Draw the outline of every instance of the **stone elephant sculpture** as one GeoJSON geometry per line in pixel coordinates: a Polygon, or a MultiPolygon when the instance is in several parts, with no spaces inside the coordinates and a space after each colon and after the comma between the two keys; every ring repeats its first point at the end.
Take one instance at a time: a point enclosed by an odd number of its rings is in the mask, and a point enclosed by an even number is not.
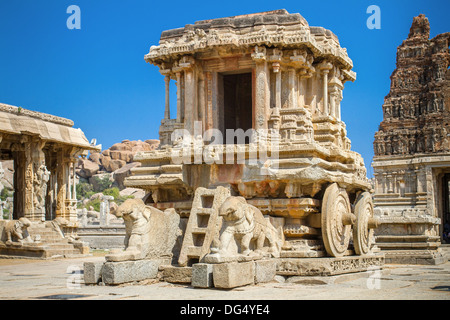
{"type": "Polygon", "coordinates": [[[27,228],[32,225],[29,219],[23,217],[18,220],[12,220],[7,222],[4,228],[4,231],[6,235],[6,244],[10,246],[13,242],[17,242],[21,244],[27,242],[33,242],[31,238],[28,233],[27,228]]]}
{"type": "Polygon", "coordinates": [[[136,260],[152,258],[172,257],[172,250],[179,232],[178,228],[180,219],[179,215],[172,209],[167,209],[163,212],[153,207],[145,205],[142,199],[128,199],[118,207],[114,214],[118,217],[122,217],[125,223],[126,234],[124,242],[125,250],[121,252],[109,254],[105,257],[107,261],[117,261],[136,260]]]}
{"type": "Polygon", "coordinates": [[[222,226],[219,237],[219,243],[214,245],[211,249],[211,254],[223,257],[239,254],[239,252],[235,252],[230,245],[233,240],[240,246],[240,254],[244,256],[265,254],[267,252],[275,257],[279,257],[280,252],[283,240],[283,235],[282,231],[278,231],[263,215],[259,209],[247,203],[244,197],[229,196],[219,208],[219,214],[223,219],[222,226]]]}

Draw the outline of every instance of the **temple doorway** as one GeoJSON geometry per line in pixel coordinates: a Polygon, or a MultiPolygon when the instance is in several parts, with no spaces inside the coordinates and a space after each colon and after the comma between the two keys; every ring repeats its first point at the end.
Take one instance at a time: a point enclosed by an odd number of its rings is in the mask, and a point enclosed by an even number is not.
{"type": "MultiPolygon", "coordinates": [[[[252,73],[241,73],[239,74],[227,74],[223,75],[223,85],[224,101],[223,105],[224,109],[224,124],[225,134],[227,129],[234,129],[232,130],[242,129],[244,132],[252,128],[253,117],[252,108],[252,73]]],[[[249,143],[249,137],[246,137],[245,143],[249,143]]],[[[235,138],[235,143],[243,143],[235,138]]]]}

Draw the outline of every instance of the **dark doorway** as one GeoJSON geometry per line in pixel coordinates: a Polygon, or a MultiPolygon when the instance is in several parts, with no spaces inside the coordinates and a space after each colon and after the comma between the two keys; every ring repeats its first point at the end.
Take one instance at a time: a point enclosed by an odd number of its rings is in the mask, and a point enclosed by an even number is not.
{"type": "Polygon", "coordinates": [[[244,73],[240,74],[223,75],[224,101],[224,129],[232,129],[234,130],[241,129],[245,131],[252,128],[252,73],[244,73]]]}

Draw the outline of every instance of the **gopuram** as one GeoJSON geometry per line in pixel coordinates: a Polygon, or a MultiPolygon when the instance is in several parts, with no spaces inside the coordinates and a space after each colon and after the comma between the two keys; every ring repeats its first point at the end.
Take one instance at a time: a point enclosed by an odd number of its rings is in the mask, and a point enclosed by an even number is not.
{"type": "Polygon", "coordinates": [[[148,194],[141,200],[128,201],[117,208],[117,214],[123,217],[127,226],[125,250],[111,252],[101,264],[85,263],[85,283],[118,284],[153,277],[163,269],[163,280],[170,282],[189,282],[195,287],[209,287],[228,288],[272,280],[276,274],[284,276],[305,275],[330,275],[381,268],[385,258],[374,245],[373,229],[379,225],[373,214],[373,204],[363,158],[352,150],[341,115],[341,103],[345,81],[355,81],[352,61],[334,33],[321,27],[310,27],[301,14],[290,14],[285,9],[267,12],[195,22],[182,28],[162,32],[159,45],[151,47],[144,60],[157,66],[165,79],[165,115],[160,128],[160,147],[154,151],[136,153],[134,160],[141,163],[124,182],[125,186],[144,189],[148,194]],[[177,87],[176,118],[171,118],[170,81],[175,81],[177,87]]]}
{"type": "Polygon", "coordinates": [[[75,163],[80,155],[86,155],[89,150],[98,150],[99,148],[90,144],[80,129],[73,128],[74,123],[70,120],[5,104],[0,104],[0,160],[14,160],[14,180],[13,209],[12,220],[0,220],[0,255],[9,255],[39,258],[47,258],[57,255],[84,254],[89,251],[89,247],[77,240],[76,230],[78,225],[77,211],[75,163]]]}
{"type": "Polygon", "coordinates": [[[444,228],[448,228],[450,221],[450,203],[449,199],[450,181],[450,112],[450,55],[449,50],[450,32],[444,33],[430,39],[430,27],[428,19],[423,15],[415,16],[408,37],[397,49],[397,66],[391,76],[391,87],[383,105],[383,119],[375,136],[373,165],[375,180],[375,193],[374,198],[375,214],[380,220],[381,224],[376,233],[376,243],[386,255],[386,262],[416,264],[436,264],[445,262],[439,248],[444,228]]]}

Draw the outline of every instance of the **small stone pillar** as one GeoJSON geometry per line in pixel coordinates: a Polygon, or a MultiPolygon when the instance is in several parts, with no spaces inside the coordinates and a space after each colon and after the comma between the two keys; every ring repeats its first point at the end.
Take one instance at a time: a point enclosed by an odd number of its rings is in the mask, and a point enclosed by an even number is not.
{"type": "Polygon", "coordinates": [[[85,227],[86,225],[87,227],[88,221],[87,214],[87,210],[88,209],[84,208],[83,207],[80,221],[81,226],[85,227]]]}
{"type": "Polygon", "coordinates": [[[100,224],[101,226],[105,226],[109,224],[109,220],[110,208],[109,201],[114,200],[114,197],[112,196],[105,196],[105,195],[101,197],[102,201],[100,204],[100,224]]]}

